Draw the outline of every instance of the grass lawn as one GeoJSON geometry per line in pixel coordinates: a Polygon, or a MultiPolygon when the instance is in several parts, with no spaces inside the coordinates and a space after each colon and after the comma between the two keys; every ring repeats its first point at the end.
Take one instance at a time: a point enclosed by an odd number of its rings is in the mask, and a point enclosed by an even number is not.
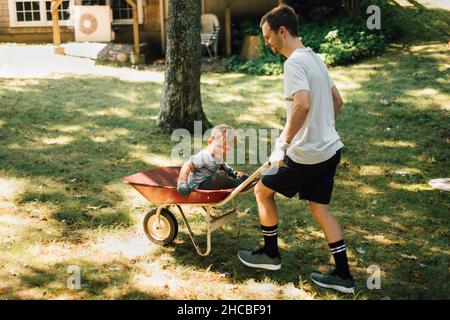
{"type": "MultiPolygon", "coordinates": [[[[239,199],[241,234],[238,239],[230,239],[231,230],[214,231],[212,253],[206,257],[197,256],[180,218],[180,232],[173,245],[162,248],[149,243],[142,230],[142,217],[152,206],[133,189],[121,182],[121,178],[132,173],[159,166],[178,164],[170,159],[171,150],[176,143],[155,127],[162,81],[131,82],[111,77],[66,77],[59,79],[0,79],[0,299],[144,299],[151,298],[186,299],[306,299],[375,299],[450,298],[450,266],[449,231],[450,193],[431,189],[427,183],[429,179],[448,176],[450,165],[449,69],[448,46],[439,42],[407,47],[394,46],[384,55],[350,66],[330,69],[332,76],[344,96],[345,104],[337,122],[337,128],[345,145],[336,180],[332,210],[344,228],[350,262],[357,284],[357,294],[348,296],[318,289],[308,278],[309,273],[317,269],[326,271],[332,260],[322,233],[312,219],[304,202],[277,198],[280,211],[280,244],[283,256],[283,269],[277,272],[256,271],[243,266],[236,257],[238,249],[255,249],[261,240],[254,197],[251,193],[239,199]],[[377,265],[381,270],[381,290],[370,290],[366,287],[367,267],[377,265]],[[81,273],[81,290],[67,290],[68,266],[79,265],[81,273]]],[[[282,97],[282,76],[267,77],[228,73],[207,73],[202,76],[202,94],[205,111],[212,124],[224,122],[238,128],[281,128],[284,117],[282,97]]],[[[202,218],[193,210],[189,216],[197,233],[202,232],[202,218]]],[[[257,165],[236,167],[251,172],[257,165]]]]}

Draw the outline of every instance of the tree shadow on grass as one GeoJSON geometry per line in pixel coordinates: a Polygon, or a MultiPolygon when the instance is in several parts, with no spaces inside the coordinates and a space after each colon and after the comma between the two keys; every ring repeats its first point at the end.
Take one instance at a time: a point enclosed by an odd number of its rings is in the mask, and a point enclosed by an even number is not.
{"type": "Polygon", "coordinates": [[[117,299],[131,300],[140,299],[159,299],[163,296],[142,291],[133,287],[129,284],[133,269],[121,260],[115,260],[107,263],[94,263],[90,261],[76,261],[60,263],[38,267],[31,266],[27,267],[25,271],[18,275],[21,284],[12,288],[3,288],[0,295],[8,299],[117,299]],[[78,270],[80,277],[79,288],[76,287],[77,283],[75,280],[78,270]],[[79,268],[69,269],[70,266],[79,268]]]}
{"type": "Polygon", "coordinates": [[[396,10],[391,13],[397,19],[398,23],[403,27],[398,30],[395,30],[397,39],[401,39],[404,41],[410,41],[414,42],[423,41],[447,41],[449,33],[450,19],[450,14],[449,10],[438,8],[427,8],[418,2],[413,0],[407,0],[413,5],[409,7],[402,7],[397,4],[396,6],[396,10]]]}
{"type": "Polygon", "coordinates": [[[168,153],[170,144],[155,145],[161,141],[169,141],[166,137],[153,138],[150,134],[148,123],[157,110],[155,106],[151,107],[151,101],[156,99],[159,88],[157,84],[133,84],[107,78],[80,79],[76,78],[65,78],[57,81],[47,80],[36,80],[20,89],[20,100],[17,100],[17,92],[11,87],[2,88],[2,106],[0,114],[3,121],[0,129],[2,149],[0,156],[3,170],[13,177],[28,177],[43,184],[41,190],[27,190],[17,201],[22,204],[35,201],[57,205],[61,209],[53,215],[58,220],[77,224],[77,227],[95,228],[101,225],[120,225],[129,226],[131,221],[127,213],[112,210],[122,199],[121,194],[112,190],[108,191],[104,189],[105,185],[119,182],[124,176],[149,168],[149,164],[129,155],[140,142],[145,146],[144,151],[155,146],[154,150],[168,153]],[[85,207],[96,208],[97,212],[85,207]],[[136,95],[134,89],[141,93],[136,95]]]}

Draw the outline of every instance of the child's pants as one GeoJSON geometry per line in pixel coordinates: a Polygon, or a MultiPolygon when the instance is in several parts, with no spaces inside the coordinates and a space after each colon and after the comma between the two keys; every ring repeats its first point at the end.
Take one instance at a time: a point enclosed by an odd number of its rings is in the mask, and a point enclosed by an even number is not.
{"type": "Polygon", "coordinates": [[[219,170],[215,172],[215,174],[200,184],[198,189],[208,190],[212,190],[229,189],[237,187],[240,183],[240,179],[236,179],[230,176],[223,170],[219,170]]]}

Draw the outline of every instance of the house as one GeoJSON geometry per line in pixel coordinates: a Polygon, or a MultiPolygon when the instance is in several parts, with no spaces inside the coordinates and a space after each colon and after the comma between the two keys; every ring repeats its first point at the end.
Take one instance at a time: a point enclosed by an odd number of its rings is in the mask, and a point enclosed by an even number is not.
{"type": "MultiPolygon", "coordinates": [[[[52,0],[0,0],[0,42],[47,43],[52,43],[52,17],[50,9],[52,0]]],[[[75,40],[74,29],[74,23],[70,18],[71,6],[76,5],[97,5],[110,6],[112,11],[112,19],[111,28],[115,35],[114,42],[133,42],[132,15],[131,8],[125,0],[63,0],[59,12],[60,33],[62,42],[70,42],[75,40]]],[[[202,13],[213,13],[218,17],[222,27],[220,37],[221,47],[225,47],[225,40],[231,41],[225,34],[230,34],[230,19],[226,19],[227,11],[232,19],[241,19],[247,17],[259,17],[278,4],[278,0],[200,0],[202,5],[202,13]]],[[[164,52],[166,33],[166,25],[168,14],[168,0],[137,0],[140,42],[145,42],[155,51],[164,52]]]]}

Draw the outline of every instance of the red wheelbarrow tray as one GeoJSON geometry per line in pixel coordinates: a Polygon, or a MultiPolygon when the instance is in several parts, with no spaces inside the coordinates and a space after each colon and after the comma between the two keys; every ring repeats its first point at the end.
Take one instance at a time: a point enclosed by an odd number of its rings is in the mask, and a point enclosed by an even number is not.
{"type": "Polygon", "coordinates": [[[177,183],[179,174],[181,167],[174,167],[161,167],[131,175],[124,178],[123,182],[131,185],[149,201],[155,205],[172,204],[210,204],[219,203],[232,193],[234,189],[210,190],[196,190],[191,192],[188,197],[185,197],[177,191],[177,183]]]}
{"type": "Polygon", "coordinates": [[[237,218],[237,211],[236,204],[234,200],[235,196],[249,192],[259,180],[263,169],[270,165],[266,163],[253,173],[244,182],[234,189],[212,190],[196,190],[191,192],[188,197],[182,196],[177,190],[177,181],[181,167],[162,167],[138,173],[126,177],[122,180],[133,187],[149,201],[158,207],[148,213],[144,219],[144,230],[151,241],[161,245],[166,245],[172,242],[176,235],[177,231],[177,222],[169,208],[173,207],[177,207],[180,214],[186,225],[189,235],[198,254],[202,256],[208,255],[211,250],[211,233],[212,231],[237,218]],[[185,205],[201,206],[206,211],[206,218],[207,246],[206,250],[202,251],[196,242],[188,221],[181,207],[185,205]],[[224,206],[228,201],[232,201],[232,205],[231,209],[224,209],[217,211],[212,216],[212,209],[224,206]],[[159,228],[162,210],[165,210],[167,224],[163,224],[163,229],[159,228]],[[164,239],[159,234],[160,230],[165,230],[164,226],[169,227],[168,235],[164,234],[164,239]],[[152,216],[159,222],[157,224],[149,222],[152,216]],[[171,225],[175,231],[171,234],[171,225]]]}

